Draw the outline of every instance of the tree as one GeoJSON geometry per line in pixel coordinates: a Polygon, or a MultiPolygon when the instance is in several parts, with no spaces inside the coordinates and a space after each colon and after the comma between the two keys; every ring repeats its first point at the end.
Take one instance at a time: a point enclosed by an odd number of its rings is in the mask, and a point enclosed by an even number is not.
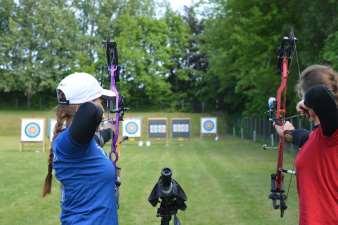
{"type": "Polygon", "coordinates": [[[164,66],[167,70],[167,81],[171,86],[171,90],[174,95],[172,99],[172,107],[175,108],[183,109],[188,106],[190,109],[190,100],[188,96],[189,91],[191,91],[191,86],[189,76],[186,58],[186,53],[190,34],[189,27],[181,16],[173,11],[167,6],[163,19],[167,25],[167,39],[166,48],[169,55],[169,59],[164,66]]]}
{"type": "Polygon", "coordinates": [[[1,20],[0,21],[0,54],[0,92],[9,92],[17,90],[16,85],[14,74],[13,62],[11,60],[11,54],[10,50],[15,40],[11,31],[11,27],[13,22],[13,15],[15,11],[15,5],[13,0],[2,0],[0,6],[0,16],[1,20]]]}
{"type": "Polygon", "coordinates": [[[68,10],[65,4],[61,2],[57,2],[53,3],[47,0],[35,1],[28,0],[26,1],[19,1],[15,6],[15,12],[11,18],[8,30],[8,41],[6,42],[6,50],[9,57],[10,66],[3,74],[10,73],[15,83],[15,87],[13,86],[11,91],[17,90],[23,92],[27,99],[27,106],[31,106],[31,99],[38,92],[55,90],[56,83],[66,74],[73,70],[76,65],[76,41],[76,34],[78,29],[72,12],[68,10]]]}

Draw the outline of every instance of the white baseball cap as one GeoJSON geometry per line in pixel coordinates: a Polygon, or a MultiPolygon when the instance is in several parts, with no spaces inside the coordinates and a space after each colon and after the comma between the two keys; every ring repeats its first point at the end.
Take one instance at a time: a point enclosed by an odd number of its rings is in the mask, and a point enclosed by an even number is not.
{"type": "Polygon", "coordinates": [[[94,100],[102,96],[111,97],[116,96],[114,92],[110,90],[103,89],[95,77],[87,73],[81,72],[77,72],[67,76],[61,81],[57,87],[57,91],[59,90],[63,92],[65,99],[61,99],[59,95],[58,98],[59,103],[64,104],[79,104],[94,100]]]}

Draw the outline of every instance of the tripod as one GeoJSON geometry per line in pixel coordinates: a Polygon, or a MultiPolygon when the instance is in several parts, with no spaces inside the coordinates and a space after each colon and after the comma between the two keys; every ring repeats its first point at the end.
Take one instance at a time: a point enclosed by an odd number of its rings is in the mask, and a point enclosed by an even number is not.
{"type": "MultiPolygon", "coordinates": [[[[171,219],[171,215],[167,216],[162,216],[161,221],[161,225],[169,225],[171,219]]],[[[174,218],[174,225],[181,225],[180,221],[175,213],[174,218]]]]}

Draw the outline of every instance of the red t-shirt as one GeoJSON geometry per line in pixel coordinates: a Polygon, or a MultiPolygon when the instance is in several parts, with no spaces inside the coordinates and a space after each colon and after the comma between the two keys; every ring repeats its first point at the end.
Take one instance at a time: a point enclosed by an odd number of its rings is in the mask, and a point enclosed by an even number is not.
{"type": "Polygon", "coordinates": [[[321,127],[318,127],[310,133],[309,138],[298,153],[295,161],[297,176],[297,185],[299,200],[299,225],[338,225],[338,144],[338,130],[336,130],[332,136],[328,137],[323,135],[321,127]]]}

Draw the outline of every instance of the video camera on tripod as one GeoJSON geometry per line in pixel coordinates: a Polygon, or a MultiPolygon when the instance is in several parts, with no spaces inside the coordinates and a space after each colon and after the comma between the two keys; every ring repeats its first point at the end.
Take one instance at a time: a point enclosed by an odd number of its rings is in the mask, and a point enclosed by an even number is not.
{"type": "Polygon", "coordinates": [[[176,180],[172,179],[172,172],[170,168],[162,168],[161,175],[158,181],[155,185],[148,199],[151,205],[155,207],[160,202],[160,206],[157,210],[157,217],[161,217],[161,225],[168,225],[173,215],[174,217],[174,225],[179,225],[181,224],[176,214],[178,210],[185,210],[187,206],[186,207],[185,201],[188,201],[185,193],[181,186],[180,186],[176,180]]]}

